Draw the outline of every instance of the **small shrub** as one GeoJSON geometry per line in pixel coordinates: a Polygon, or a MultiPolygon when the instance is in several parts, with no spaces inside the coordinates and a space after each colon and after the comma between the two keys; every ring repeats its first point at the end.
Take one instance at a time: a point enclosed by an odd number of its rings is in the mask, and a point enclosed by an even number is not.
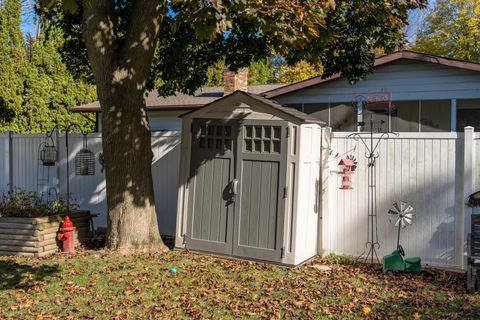
{"type": "Polygon", "coordinates": [[[358,258],[351,256],[337,255],[333,253],[332,253],[325,257],[326,262],[329,264],[334,265],[332,264],[339,265],[350,265],[355,266],[359,264],[358,258]]]}
{"type": "MultiPolygon", "coordinates": [[[[42,201],[42,200],[38,193],[17,188],[13,188],[12,190],[0,196],[0,217],[25,217],[32,218],[49,216],[67,213],[67,208],[66,199],[62,197],[51,201],[42,201]]],[[[74,199],[70,198],[70,209],[73,210],[78,209],[78,205],[74,199]]]]}

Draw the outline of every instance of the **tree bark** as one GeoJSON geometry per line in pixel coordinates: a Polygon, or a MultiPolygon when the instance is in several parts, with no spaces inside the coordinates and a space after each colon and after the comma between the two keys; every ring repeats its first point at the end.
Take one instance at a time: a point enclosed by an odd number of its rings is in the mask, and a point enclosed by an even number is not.
{"type": "Polygon", "coordinates": [[[152,60],[159,29],[162,8],[158,1],[144,0],[137,0],[131,14],[125,39],[117,40],[114,12],[114,0],[83,0],[83,35],[96,83],[98,99],[101,105],[102,137],[106,174],[107,202],[108,207],[107,248],[126,252],[135,251],[163,251],[167,249],[160,236],[156,213],[151,166],[152,160],[151,137],[144,97],[145,86],[152,60]]]}

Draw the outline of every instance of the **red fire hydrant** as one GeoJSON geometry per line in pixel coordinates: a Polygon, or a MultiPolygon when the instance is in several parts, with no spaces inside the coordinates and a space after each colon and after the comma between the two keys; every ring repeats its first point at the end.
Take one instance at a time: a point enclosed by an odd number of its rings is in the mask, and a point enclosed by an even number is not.
{"type": "Polygon", "coordinates": [[[63,242],[63,252],[66,253],[74,254],[75,252],[74,239],[74,235],[75,229],[71,220],[70,220],[69,216],[66,216],[63,222],[63,224],[59,231],[57,235],[57,239],[63,242]]]}

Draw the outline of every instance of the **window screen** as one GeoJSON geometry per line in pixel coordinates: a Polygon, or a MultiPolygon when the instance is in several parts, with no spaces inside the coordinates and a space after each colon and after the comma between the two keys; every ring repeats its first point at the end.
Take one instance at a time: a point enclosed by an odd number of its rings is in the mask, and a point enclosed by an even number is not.
{"type": "Polygon", "coordinates": [[[392,120],[392,132],[419,132],[419,101],[415,100],[416,101],[397,101],[393,102],[392,113],[391,122],[392,120]]]}
{"type": "Polygon", "coordinates": [[[451,130],[451,100],[422,100],[421,109],[421,132],[443,132],[451,130]]]}
{"type": "Polygon", "coordinates": [[[456,126],[456,130],[463,133],[465,126],[471,126],[475,128],[475,132],[480,130],[480,99],[471,99],[467,100],[457,100],[457,113],[456,126]]]}

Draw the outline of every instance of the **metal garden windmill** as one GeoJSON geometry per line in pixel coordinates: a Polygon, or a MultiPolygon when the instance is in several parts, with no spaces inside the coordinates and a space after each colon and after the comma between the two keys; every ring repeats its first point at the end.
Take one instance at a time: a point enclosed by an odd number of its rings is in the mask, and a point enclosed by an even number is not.
{"type": "Polygon", "coordinates": [[[401,229],[406,227],[412,224],[415,216],[414,209],[411,205],[405,202],[401,201],[400,203],[394,203],[392,207],[388,212],[390,216],[390,221],[395,221],[395,227],[398,227],[397,248],[399,247],[400,235],[401,229]]]}

